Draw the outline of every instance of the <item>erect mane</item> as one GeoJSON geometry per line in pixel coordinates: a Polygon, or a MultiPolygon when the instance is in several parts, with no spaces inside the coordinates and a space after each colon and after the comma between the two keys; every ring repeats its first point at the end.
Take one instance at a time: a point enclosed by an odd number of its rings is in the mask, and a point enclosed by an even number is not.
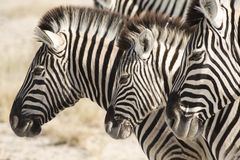
{"type": "Polygon", "coordinates": [[[119,47],[120,48],[124,50],[128,49],[134,45],[134,39],[137,38],[142,31],[147,28],[147,29],[151,30],[154,35],[158,40],[163,38],[161,37],[166,37],[166,35],[174,36],[175,35],[189,37],[192,32],[194,28],[195,27],[191,27],[185,23],[179,18],[172,18],[168,16],[164,15],[149,13],[144,16],[145,17],[139,18],[141,17],[135,17],[129,21],[127,23],[124,29],[121,33],[120,36],[118,43],[119,47]]]}
{"type": "Polygon", "coordinates": [[[141,31],[142,26],[143,27],[152,30],[155,26],[160,32],[167,31],[171,33],[177,32],[183,34],[180,36],[189,36],[190,33],[192,33],[197,24],[204,18],[204,16],[198,8],[200,6],[199,1],[200,0],[192,0],[192,1],[189,8],[188,7],[188,12],[186,18],[184,22],[183,21],[180,17],[178,18],[172,18],[167,15],[148,13],[144,16],[142,18],[138,17],[135,17],[129,21],[128,22],[125,28],[122,32],[119,39],[118,44],[121,49],[127,49],[133,45],[132,39],[134,35],[138,36],[141,31]]]}
{"type": "Polygon", "coordinates": [[[88,8],[83,8],[71,6],[65,6],[67,7],[60,6],[49,11],[42,17],[39,23],[38,27],[43,30],[48,30],[56,33],[60,31],[67,31],[71,28],[72,29],[77,29],[78,28],[80,32],[85,32],[87,29],[89,33],[96,31],[98,31],[99,34],[104,35],[111,35],[111,37],[116,37],[119,33],[124,24],[125,19],[120,15],[115,13],[109,13],[111,12],[96,9],[88,8]]]}
{"type": "Polygon", "coordinates": [[[197,8],[200,7],[199,0],[192,0],[192,2],[188,10],[185,22],[186,23],[191,26],[193,26],[197,24],[204,18],[204,14],[197,8]]]}

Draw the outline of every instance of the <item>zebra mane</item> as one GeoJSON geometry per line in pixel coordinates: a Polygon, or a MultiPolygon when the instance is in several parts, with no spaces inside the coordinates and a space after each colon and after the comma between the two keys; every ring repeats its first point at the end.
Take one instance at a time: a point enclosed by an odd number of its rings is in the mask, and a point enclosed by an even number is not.
{"type": "Polygon", "coordinates": [[[197,24],[204,18],[204,14],[198,9],[200,7],[199,0],[192,0],[191,4],[188,10],[185,22],[186,23],[191,26],[193,26],[197,24]]]}
{"type": "Polygon", "coordinates": [[[67,31],[71,28],[73,31],[79,29],[79,32],[84,32],[88,31],[89,34],[93,34],[97,32],[102,36],[106,35],[107,36],[111,36],[111,38],[113,38],[117,37],[119,33],[125,22],[125,18],[124,18],[118,14],[114,13],[110,13],[110,12],[97,9],[87,8],[83,8],[72,6],[65,6],[67,7],[60,6],[49,11],[42,17],[38,25],[39,28],[43,30],[47,30],[51,31],[55,33],[63,31],[67,31]]]}
{"type": "Polygon", "coordinates": [[[154,37],[159,41],[167,39],[169,40],[173,38],[175,42],[178,43],[178,41],[177,37],[183,37],[188,38],[194,29],[194,27],[190,27],[187,23],[183,23],[183,21],[179,18],[170,18],[169,16],[165,15],[155,14],[151,13],[147,13],[144,17],[140,18],[141,17],[135,17],[127,22],[125,27],[124,28],[121,33],[118,41],[118,45],[120,49],[127,50],[132,47],[133,47],[134,43],[134,41],[144,29],[148,29],[152,32],[154,37]]]}

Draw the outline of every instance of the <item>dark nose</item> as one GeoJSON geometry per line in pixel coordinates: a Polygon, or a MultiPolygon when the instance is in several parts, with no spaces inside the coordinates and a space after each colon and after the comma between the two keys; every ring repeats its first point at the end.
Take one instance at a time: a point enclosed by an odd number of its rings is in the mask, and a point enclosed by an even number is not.
{"type": "Polygon", "coordinates": [[[128,138],[131,134],[133,130],[132,128],[133,128],[130,122],[126,119],[120,116],[115,116],[114,106],[110,106],[107,111],[107,113],[105,119],[105,129],[106,131],[112,138],[117,139],[124,139],[128,138]]]}
{"type": "Polygon", "coordinates": [[[32,137],[39,134],[41,131],[41,126],[39,122],[39,120],[31,118],[31,117],[24,116],[21,111],[22,111],[22,99],[19,98],[14,101],[10,114],[9,119],[9,120],[11,127],[15,134],[21,137],[32,137]]]}
{"type": "Polygon", "coordinates": [[[174,92],[170,94],[168,100],[166,109],[166,113],[168,117],[172,117],[175,116],[174,109],[176,109],[179,104],[179,95],[175,92],[174,92]]]}
{"type": "Polygon", "coordinates": [[[114,119],[115,111],[114,112],[114,108],[112,105],[107,109],[107,113],[105,117],[105,124],[114,119]]]}
{"type": "Polygon", "coordinates": [[[9,118],[10,124],[12,128],[13,129],[17,128],[18,124],[20,119],[19,119],[21,112],[22,99],[18,98],[16,99],[15,100],[12,106],[9,118]]]}

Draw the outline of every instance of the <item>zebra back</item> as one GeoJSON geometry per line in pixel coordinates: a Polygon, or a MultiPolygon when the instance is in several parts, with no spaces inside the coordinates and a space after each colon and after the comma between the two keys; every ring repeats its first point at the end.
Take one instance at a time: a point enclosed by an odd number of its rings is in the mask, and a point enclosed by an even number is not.
{"type": "Polygon", "coordinates": [[[95,4],[96,7],[102,9],[110,10],[110,11],[119,13],[122,15],[128,16],[132,17],[136,15],[142,16],[147,12],[152,12],[160,14],[164,14],[168,15],[172,17],[181,17],[185,19],[188,9],[191,4],[192,0],[94,0],[95,4]]]}

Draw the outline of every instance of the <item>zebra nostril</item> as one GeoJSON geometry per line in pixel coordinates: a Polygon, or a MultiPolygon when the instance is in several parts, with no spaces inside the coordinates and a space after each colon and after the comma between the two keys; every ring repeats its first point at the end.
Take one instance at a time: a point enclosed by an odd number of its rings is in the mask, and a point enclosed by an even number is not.
{"type": "Polygon", "coordinates": [[[105,122],[105,129],[106,131],[112,138],[117,139],[125,139],[129,137],[131,135],[133,128],[130,122],[122,117],[118,116],[115,116],[112,120],[107,122],[106,124],[105,122]]]}
{"type": "Polygon", "coordinates": [[[173,127],[175,122],[175,121],[174,117],[173,119],[171,119],[169,123],[170,127],[173,127]]]}
{"type": "Polygon", "coordinates": [[[32,121],[34,120],[28,120],[25,124],[23,128],[22,127],[22,132],[26,132],[30,131],[32,127],[34,122],[32,121]]]}
{"type": "Polygon", "coordinates": [[[105,124],[105,130],[107,133],[111,133],[113,125],[113,124],[110,120],[109,122],[105,124]]]}
{"type": "Polygon", "coordinates": [[[10,123],[13,129],[16,129],[18,125],[19,121],[19,118],[17,116],[13,116],[10,121],[10,123]]]}
{"type": "Polygon", "coordinates": [[[105,118],[105,123],[106,125],[109,121],[113,121],[114,120],[115,110],[114,112],[114,107],[112,106],[110,106],[107,111],[105,118]]]}

